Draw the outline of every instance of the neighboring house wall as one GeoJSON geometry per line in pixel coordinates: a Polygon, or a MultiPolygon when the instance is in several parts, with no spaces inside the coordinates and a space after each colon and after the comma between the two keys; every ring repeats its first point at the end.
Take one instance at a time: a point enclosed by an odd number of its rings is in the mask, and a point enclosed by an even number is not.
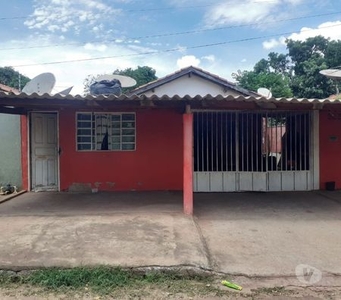
{"type": "Polygon", "coordinates": [[[154,92],[150,91],[143,93],[147,96],[155,95],[160,96],[167,95],[169,96],[178,95],[181,97],[187,95],[193,96],[200,95],[204,96],[208,94],[213,96],[220,95],[228,95],[237,96],[241,94],[233,90],[229,90],[227,91],[221,86],[195,75],[190,76],[186,75],[168,82],[154,89],[154,92]]]}
{"type": "Polygon", "coordinates": [[[22,186],[21,159],[21,145],[20,122],[20,116],[14,115],[0,114],[0,186],[7,184],[11,184],[17,186],[18,188],[22,186]]]}
{"type": "Polygon", "coordinates": [[[76,111],[64,110],[60,112],[59,123],[59,138],[61,151],[60,162],[60,174],[61,190],[67,190],[71,187],[82,185],[109,191],[150,190],[182,190],[183,152],[182,129],[182,114],[174,111],[158,110],[142,110],[136,112],[136,151],[96,151],[92,152],[82,151],[76,151],[76,111]]]}
{"type": "Polygon", "coordinates": [[[335,189],[341,189],[341,111],[320,111],[320,131],[319,135],[320,143],[320,188],[325,189],[326,182],[334,181],[336,184],[335,189]]]}

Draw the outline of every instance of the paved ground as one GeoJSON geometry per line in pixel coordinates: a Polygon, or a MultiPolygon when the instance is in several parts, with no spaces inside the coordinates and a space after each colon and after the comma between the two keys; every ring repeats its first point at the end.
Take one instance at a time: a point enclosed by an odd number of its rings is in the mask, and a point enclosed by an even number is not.
{"type": "Polygon", "coordinates": [[[337,192],[331,195],[334,200],[329,199],[330,194],[305,193],[257,193],[235,194],[197,194],[196,199],[198,204],[196,208],[196,215],[210,252],[211,262],[214,269],[229,273],[268,276],[294,275],[296,266],[300,264],[305,264],[313,266],[327,273],[341,274],[341,194],[337,192]]]}
{"type": "Polygon", "coordinates": [[[191,218],[182,214],[181,193],[159,193],[109,193],[87,194],[57,193],[27,193],[0,205],[0,268],[15,268],[49,266],[69,266],[99,264],[138,266],[166,266],[189,265],[196,266],[236,275],[239,283],[248,283],[248,276],[264,277],[269,285],[285,281],[287,276],[295,277],[295,268],[301,264],[307,264],[322,271],[321,285],[340,285],[341,265],[341,192],[319,193],[252,193],[230,194],[195,194],[195,217],[191,218]]]}

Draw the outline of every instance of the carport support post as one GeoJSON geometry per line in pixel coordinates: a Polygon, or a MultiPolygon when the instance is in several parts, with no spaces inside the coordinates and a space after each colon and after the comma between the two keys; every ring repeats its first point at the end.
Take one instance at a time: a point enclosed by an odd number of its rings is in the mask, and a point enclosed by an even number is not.
{"type": "Polygon", "coordinates": [[[188,215],[193,215],[193,152],[192,154],[193,148],[193,114],[191,113],[190,106],[186,104],[186,112],[183,116],[183,205],[184,213],[188,215]]]}

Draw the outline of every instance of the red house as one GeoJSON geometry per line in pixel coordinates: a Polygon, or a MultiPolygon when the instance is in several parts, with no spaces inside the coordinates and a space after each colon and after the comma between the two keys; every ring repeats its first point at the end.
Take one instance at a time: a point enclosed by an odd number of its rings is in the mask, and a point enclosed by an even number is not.
{"type": "Polygon", "coordinates": [[[341,149],[341,103],[337,101],[310,99],[269,99],[247,95],[233,96],[212,95],[200,96],[181,96],[135,95],[84,97],[79,96],[8,94],[0,93],[0,113],[21,114],[22,163],[24,188],[30,190],[79,191],[137,191],[180,190],[184,191],[184,212],[191,214],[193,209],[193,192],[285,191],[303,191],[324,189],[327,182],[336,182],[336,188],[341,188],[341,159],[339,154],[341,149]],[[272,139],[270,148],[264,147],[265,139],[272,139]],[[263,128],[272,128],[270,134],[263,128]],[[277,149],[275,156],[271,148],[277,149]]]}

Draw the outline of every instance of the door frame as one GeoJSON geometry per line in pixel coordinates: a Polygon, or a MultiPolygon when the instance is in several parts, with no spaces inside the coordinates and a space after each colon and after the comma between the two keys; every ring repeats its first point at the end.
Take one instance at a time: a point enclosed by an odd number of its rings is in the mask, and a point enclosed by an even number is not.
{"type": "MultiPolygon", "coordinates": [[[[32,134],[31,130],[32,128],[32,115],[35,114],[54,114],[56,115],[57,141],[57,149],[61,148],[60,147],[59,140],[59,111],[30,111],[28,115],[27,121],[27,125],[28,147],[28,190],[30,191],[34,190],[32,188],[32,146],[31,142],[32,134]]],[[[57,191],[60,191],[60,155],[57,154],[57,180],[58,182],[57,187],[57,191]]]]}

